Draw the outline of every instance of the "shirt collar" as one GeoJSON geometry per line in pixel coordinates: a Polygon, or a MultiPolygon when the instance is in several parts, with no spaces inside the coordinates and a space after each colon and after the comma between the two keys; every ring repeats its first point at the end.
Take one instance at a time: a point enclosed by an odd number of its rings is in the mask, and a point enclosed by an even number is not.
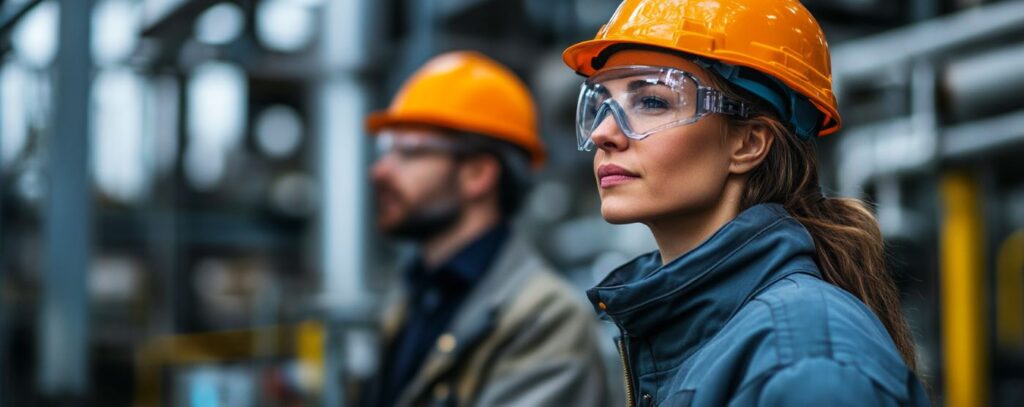
{"type": "Polygon", "coordinates": [[[510,226],[502,221],[465,246],[449,259],[434,269],[429,269],[423,264],[422,256],[418,256],[412,265],[407,276],[410,282],[415,285],[430,284],[444,288],[453,284],[463,287],[473,286],[480,280],[496,258],[502,247],[510,234],[510,226]]]}

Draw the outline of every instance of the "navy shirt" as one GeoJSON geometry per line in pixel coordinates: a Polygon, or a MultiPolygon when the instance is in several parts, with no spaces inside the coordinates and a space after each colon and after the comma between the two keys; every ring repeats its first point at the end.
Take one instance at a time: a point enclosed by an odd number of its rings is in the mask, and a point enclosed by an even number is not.
{"type": "Polygon", "coordinates": [[[472,289],[483,277],[509,236],[509,226],[503,223],[496,226],[462,249],[448,261],[436,268],[430,269],[425,266],[421,257],[412,263],[406,275],[409,292],[409,299],[405,322],[388,350],[383,374],[384,384],[379,399],[384,401],[383,406],[393,405],[401,391],[407,386],[420,368],[429,352],[439,338],[449,326],[460,305],[472,289]]]}

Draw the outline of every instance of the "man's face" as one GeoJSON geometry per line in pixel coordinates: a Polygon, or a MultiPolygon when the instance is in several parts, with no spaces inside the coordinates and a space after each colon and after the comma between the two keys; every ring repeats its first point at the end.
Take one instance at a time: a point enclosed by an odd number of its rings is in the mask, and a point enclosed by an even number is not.
{"type": "Polygon", "coordinates": [[[376,224],[379,232],[393,237],[421,241],[443,231],[455,223],[462,211],[457,176],[458,164],[452,153],[457,147],[450,138],[435,129],[401,128],[383,132],[377,139],[379,157],[372,167],[371,174],[375,192],[376,224]]]}

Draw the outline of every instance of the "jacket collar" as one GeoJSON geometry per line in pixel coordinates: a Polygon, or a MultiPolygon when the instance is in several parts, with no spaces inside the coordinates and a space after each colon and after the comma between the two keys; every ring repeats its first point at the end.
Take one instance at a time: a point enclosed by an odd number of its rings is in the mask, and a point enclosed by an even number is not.
{"type": "Polygon", "coordinates": [[[678,327],[672,333],[677,346],[683,351],[694,348],[718,332],[738,309],[761,290],[790,274],[801,272],[821,276],[814,262],[815,248],[810,234],[778,204],[761,204],[747,209],[691,251],[663,266],[657,251],[642,256],[614,270],[598,285],[586,293],[603,319],[610,319],[622,329],[624,334],[636,337],[647,336],[656,331],[678,327]]]}
{"type": "MultiPolygon", "coordinates": [[[[544,261],[525,237],[511,231],[490,267],[464,300],[452,321],[449,332],[456,339],[454,348],[443,352],[436,348],[430,352],[417,373],[399,397],[396,405],[409,405],[426,391],[433,384],[438,381],[460,361],[466,360],[466,356],[497,327],[502,312],[506,311],[532,273],[545,267],[544,261]]],[[[394,314],[394,318],[401,318],[400,314],[394,314]]]]}

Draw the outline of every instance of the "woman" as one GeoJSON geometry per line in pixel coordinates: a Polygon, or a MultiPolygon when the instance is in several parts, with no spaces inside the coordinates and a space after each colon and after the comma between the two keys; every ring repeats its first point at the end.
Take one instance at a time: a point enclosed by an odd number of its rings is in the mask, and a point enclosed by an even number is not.
{"type": "Polygon", "coordinates": [[[899,310],[897,290],[884,265],[883,243],[877,222],[862,201],[824,197],[820,189],[812,139],[838,131],[841,123],[832,91],[828,49],[822,31],[808,11],[796,0],[626,0],[593,40],[571,46],[563,55],[568,66],[587,78],[578,101],[577,127],[580,150],[593,150],[603,218],[614,224],[644,222],[655,237],[659,250],[640,257],[615,270],[587,294],[601,315],[620,327],[619,347],[624,365],[628,404],[677,406],[926,405],[930,402],[914,371],[914,351],[911,336],[899,310]]]}

